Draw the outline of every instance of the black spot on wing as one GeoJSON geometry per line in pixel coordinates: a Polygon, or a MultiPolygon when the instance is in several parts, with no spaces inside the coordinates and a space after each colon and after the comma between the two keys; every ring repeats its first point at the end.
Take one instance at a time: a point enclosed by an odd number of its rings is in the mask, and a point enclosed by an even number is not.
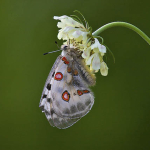
{"type": "Polygon", "coordinates": [[[51,100],[50,98],[49,98],[47,98],[47,102],[49,102],[50,104],[51,100]]]}
{"type": "Polygon", "coordinates": [[[52,77],[54,77],[55,72],[53,72],[52,77]]]}
{"type": "Polygon", "coordinates": [[[71,113],[74,113],[78,111],[75,105],[72,105],[70,108],[71,113]]]}
{"type": "Polygon", "coordinates": [[[51,109],[51,115],[55,113],[53,109],[51,109]]]}
{"type": "Polygon", "coordinates": [[[48,96],[46,95],[44,93],[42,98],[46,98],[48,96]]]}
{"type": "Polygon", "coordinates": [[[39,106],[42,111],[44,111],[44,106],[43,105],[41,106],[42,105],[39,106]]]}
{"type": "Polygon", "coordinates": [[[48,83],[46,88],[49,90],[51,90],[51,85],[52,84],[48,83]]]}
{"type": "Polygon", "coordinates": [[[46,111],[45,114],[47,118],[50,114],[51,113],[46,111]]]}
{"type": "Polygon", "coordinates": [[[70,113],[69,109],[65,108],[67,109],[64,109],[63,113],[66,114],[70,114],[70,113]]]}
{"type": "Polygon", "coordinates": [[[73,83],[74,86],[81,87],[82,86],[80,81],[74,78],[73,83]]]}
{"type": "Polygon", "coordinates": [[[82,104],[84,103],[77,103],[77,107],[79,111],[83,111],[85,108],[86,107],[82,104]]]}
{"type": "Polygon", "coordinates": [[[74,93],[73,93],[74,96],[78,94],[74,93]]]}
{"type": "Polygon", "coordinates": [[[91,99],[87,99],[85,103],[86,107],[87,106],[91,103],[91,99]]]}

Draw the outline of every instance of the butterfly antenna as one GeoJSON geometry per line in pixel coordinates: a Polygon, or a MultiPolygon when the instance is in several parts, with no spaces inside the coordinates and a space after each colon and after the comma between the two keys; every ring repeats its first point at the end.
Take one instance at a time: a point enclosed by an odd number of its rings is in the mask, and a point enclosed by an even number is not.
{"type": "Polygon", "coordinates": [[[56,40],[55,43],[60,50],[60,46],[59,48],[58,44],[56,40]]]}
{"type": "Polygon", "coordinates": [[[42,54],[45,55],[56,52],[61,51],[63,50],[57,50],[55,51],[49,52],[42,54]]]}
{"type": "Polygon", "coordinates": [[[57,41],[55,41],[55,43],[60,50],[58,50],[50,52],[45,53],[42,55],[45,55],[56,52],[61,51],[62,51],[58,45],[57,41]]]}

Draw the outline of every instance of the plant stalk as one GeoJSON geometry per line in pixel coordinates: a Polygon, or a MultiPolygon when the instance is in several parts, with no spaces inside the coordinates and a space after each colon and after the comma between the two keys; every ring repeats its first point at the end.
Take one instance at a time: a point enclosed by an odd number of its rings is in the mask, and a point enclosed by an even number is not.
{"type": "Polygon", "coordinates": [[[92,35],[97,36],[104,31],[110,28],[118,26],[125,27],[130,29],[134,31],[138,34],[150,45],[150,39],[145,33],[135,26],[129,23],[123,22],[113,22],[109,23],[101,27],[91,34],[94,34],[92,35]]]}

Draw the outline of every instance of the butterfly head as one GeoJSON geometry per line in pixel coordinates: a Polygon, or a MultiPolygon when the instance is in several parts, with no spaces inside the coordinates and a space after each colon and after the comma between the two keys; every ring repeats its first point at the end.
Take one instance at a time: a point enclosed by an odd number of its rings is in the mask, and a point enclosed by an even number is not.
{"type": "Polygon", "coordinates": [[[62,45],[61,48],[61,50],[67,51],[70,47],[71,46],[66,45],[62,45]]]}
{"type": "Polygon", "coordinates": [[[61,55],[64,56],[68,55],[72,57],[81,57],[81,51],[79,51],[75,48],[71,47],[68,45],[62,45],[61,48],[62,52],[61,55]]]}
{"type": "Polygon", "coordinates": [[[62,53],[61,52],[62,56],[63,56],[67,54],[70,50],[70,46],[66,45],[62,45],[61,47],[62,53]]]}

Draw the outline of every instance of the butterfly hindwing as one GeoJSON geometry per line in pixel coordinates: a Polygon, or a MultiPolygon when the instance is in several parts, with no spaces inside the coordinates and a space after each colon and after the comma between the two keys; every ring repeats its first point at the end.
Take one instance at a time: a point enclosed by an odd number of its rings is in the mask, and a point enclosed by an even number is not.
{"type": "Polygon", "coordinates": [[[54,126],[56,126],[58,128],[63,129],[67,128],[71,126],[79,120],[80,119],[76,119],[64,118],[59,116],[54,112],[51,114],[54,126]]]}
{"type": "Polygon", "coordinates": [[[90,110],[94,103],[94,97],[89,89],[74,87],[67,86],[59,93],[61,94],[54,94],[53,97],[54,97],[53,101],[54,111],[59,115],[65,117],[76,118],[80,118],[84,116],[90,110]],[[84,92],[85,90],[86,92],[86,93],[84,92]]]}
{"type": "Polygon", "coordinates": [[[45,112],[46,117],[48,120],[51,126],[55,127],[55,126],[60,129],[65,129],[71,126],[79,120],[80,119],[76,119],[64,118],[59,116],[54,112],[51,101],[50,104],[51,109],[50,113],[45,112]]]}

